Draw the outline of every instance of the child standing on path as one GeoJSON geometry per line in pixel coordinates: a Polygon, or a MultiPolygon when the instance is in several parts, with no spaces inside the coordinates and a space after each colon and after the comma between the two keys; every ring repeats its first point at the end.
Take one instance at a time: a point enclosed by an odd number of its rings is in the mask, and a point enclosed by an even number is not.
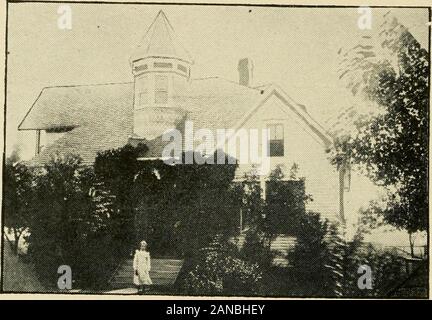
{"type": "Polygon", "coordinates": [[[147,250],[147,245],[146,241],[141,241],[139,250],[136,250],[133,262],[134,274],[134,283],[138,288],[138,293],[143,293],[144,291],[148,291],[149,287],[152,283],[149,274],[150,268],[151,270],[150,254],[147,250]]]}

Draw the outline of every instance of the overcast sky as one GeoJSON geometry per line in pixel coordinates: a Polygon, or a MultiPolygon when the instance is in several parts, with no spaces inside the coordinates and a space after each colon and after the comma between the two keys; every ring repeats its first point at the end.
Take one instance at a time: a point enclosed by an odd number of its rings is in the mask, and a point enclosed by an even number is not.
{"type": "MultiPolygon", "coordinates": [[[[358,42],[359,37],[369,32],[360,30],[357,25],[359,14],[356,8],[337,9],[333,8],[275,8],[253,7],[121,5],[101,4],[70,4],[72,11],[72,30],[60,30],[57,26],[59,4],[21,4],[9,3],[8,39],[7,144],[8,153],[16,142],[23,144],[29,156],[34,149],[34,135],[17,134],[17,126],[44,86],[125,82],[133,80],[128,58],[160,9],[164,10],[184,46],[196,60],[192,70],[192,77],[219,76],[237,82],[237,63],[240,58],[249,57],[255,61],[254,84],[277,83],[296,101],[306,106],[309,112],[321,123],[347,102],[348,94],[339,81],[337,75],[337,53],[340,48],[348,48],[358,42]]],[[[427,49],[428,31],[426,24],[428,20],[428,9],[398,9],[391,12],[406,26],[423,46],[427,49]]],[[[382,16],[388,9],[372,9],[373,17],[382,16]]],[[[378,31],[378,25],[372,24],[373,31],[378,31]]]]}

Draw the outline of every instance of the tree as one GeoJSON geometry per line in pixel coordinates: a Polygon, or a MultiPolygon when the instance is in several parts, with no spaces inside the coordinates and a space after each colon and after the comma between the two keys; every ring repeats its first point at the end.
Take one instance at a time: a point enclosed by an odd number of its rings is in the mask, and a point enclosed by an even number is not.
{"type": "Polygon", "coordinates": [[[19,158],[15,154],[7,159],[4,169],[4,204],[4,222],[5,226],[13,235],[13,240],[8,239],[14,253],[18,255],[19,242],[22,236],[29,226],[33,211],[31,206],[32,204],[33,191],[34,183],[32,170],[23,164],[19,162],[19,158]]]}
{"type": "Polygon", "coordinates": [[[137,232],[148,240],[153,250],[161,254],[184,255],[194,254],[201,248],[209,243],[216,234],[232,235],[238,216],[233,214],[239,207],[236,191],[232,183],[237,165],[233,164],[218,165],[206,164],[187,164],[170,166],[159,160],[143,162],[136,174],[134,193],[134,198],[138,199],[136,215],[136,221],[139,227],[137,232]]]}
{"type": "Polygon", "coordinates": [[[341,79],[348,80],[348,86],[355,95],[364,97],[368,101],[379,104],[374,116],[358,117],[353,123],[356,127],[356,133],[349,136],[340,136],[337,140],[334,161],[340,164],[345,161],[361,166],[375,183],[386,187],[388,191],[388,199],[384,209],[378,211],[386,222],[398,228],[407,230],[410,234],[419,231],[427,231],[428,219],[428,128],[429,74],[428,53],[420,45],[407,29],[398,23],[396,19],[386,15],[380,36],[381,48],[366,43],[360,44],[342,55],[341,79]],[[382,56],[383,51],[388,56],[382,56]]]}
{"type": "Polygon", "coordinates": [[[35,265],[36,270],[41,280],[47,285],[55,286],[57,277],[57,268],[61,265],[70,265],[75,275],[80,275],[82,270],[89,270],[89,264],[83,267],[84,256],[88,253],[85,249],[89,246],[94,230],[98,229],[99,220],[93,213],[95,209],[89,191],[93,177],[91,168],[83,167],[79,156],[74,155],[56,156],[51,157],[49,162],[44,165],[35,176],[35,181],[33,203],[33,216],[30,224],[29,253],[35,265]]]}
{"type": "MultiPolygon", "coordinates": [[[[94,167],[95,178],[98,182],[98,194],[106,204],[110,217],[109,228],[112,236],[116,243],[116,247],[121,251],[120,256],[128,256],[133,250],[136,241],[134,220],[137,197],[133,190],[137,174],[143,165],[137,158],[148,151],[148,147],[144,144],[139,143],[136,147],[128,144],[120,148],[107,150],[99,152],[95,160],[94,167]]],[[[147,172],[147,176],[151,175],[151,172],[147,172]]]]}

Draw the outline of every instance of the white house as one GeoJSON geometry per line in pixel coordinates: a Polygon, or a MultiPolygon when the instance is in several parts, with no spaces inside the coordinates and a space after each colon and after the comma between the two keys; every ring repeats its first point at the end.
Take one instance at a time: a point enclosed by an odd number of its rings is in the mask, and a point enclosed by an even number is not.
{"type": "MultiPolygon", "coordinates": [[[[144,156],[152,158],[162,156],[161,134],[167,129],[176,128],[183,130],[186,122],[192,122],[195,130],[204,128],[214,132],[218,129],[269,129],[270,135],[269,139],[270,151],[267,155],[272,169],[280,164],[289,180],[289,171],[295,162],[299,167],[298,175],[305,178],[306,193],[311,195],[314,200],[307,204],[307,209],[317,211],[328,217],[343,219],[369,200],[363,182],[356,185],[357,176],[345,169],[339,170],[330,163],[327,152],[334,140],[319,123],[313,119],[304,106],[294,101],[276,84],[252,87],[253,67],[252,61],[246,58],[238,61],[239,82],[231,81],[216,77],[193,79],[193,60],[188,51],[183,48],[165,14],[161,10],[150,26],[142,42],[130,59],[133,82],[50,87],[44,88],[19,126],[19,130],[32,130],[36,132],[36,154],[33,161],[40,164],[46,162],[53,153],[79,153],[86,164],[93,162],[98,151],[121,147],[129,142],[144,141],[150,146],[150,152],[144,156]]],[[[251,165],[240,164],[238,176],[251,169],[251,165]]],[[[263,187],[268,176],[263,175],[263,187]]]]}

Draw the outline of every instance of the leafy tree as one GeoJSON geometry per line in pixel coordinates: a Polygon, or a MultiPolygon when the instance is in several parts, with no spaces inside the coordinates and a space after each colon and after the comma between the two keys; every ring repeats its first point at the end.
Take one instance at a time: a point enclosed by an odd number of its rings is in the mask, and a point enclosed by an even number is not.
{"type": "Polygon", "coordinates": [[[296,232],[296,226],[300,217],[306,213],[306,203],[311,200],[311,196],[305,194],[305,179],[297,177],[299,166],[294,163],[290,171],[289,180],[286,179],[281,167],[277,166],[270,174],[267,184],[266,213],[270,231],[271,229],[273,234],[282,233],[294,235],[296,232]]]}
{"type": "Polygon", "coordinates": [[[236,224],[237,216],[233,214],[239,207],[235,188],[231,185],[237,165],[188,164],[171,166],[159,161],[145,161],[136,175],[135,188],[135,198],[139,199],[136,221],[139,226],[138,233],[149,241],[150,247],[160,253],[179,255],[188,255],[193,254],[206,245],[218,234],[228,235],[233,233],[236,224]]]}
{"type": "Polygon", "coordinates": [[[326,265],[330,265],[331,253],[327,245],[327,237],[330,232],[333,236],[336,232],[327,220],[321,221],[318,213],[310,212],[299,219],[297,238],[297,243],[295,249],[289,253],[287,258],[290,263],[294,276],[292,277],[297,283],[291,284],[299,290],[293,293],[297,295],[320,296],[331,296],[335,295],[337,283],[335,275],[326,265]]]}
{"type": "Polygon", "coordinates": [[[346,162],[358,165],[365,169],[375,183],[387,187],[389,194],[385,208],[378,211],[386,222],[398,228],[407,230],[410,234],[419,231],[427,231],[428,219],[428,129],[429,71],[428,54],[405,27],[399,24],[396,19],[387,18],[386,22],[382,27],[380,48],[367,43],[355,47],[343,55],[341,74],[341,78],[348,81],[348,86],[354,94],[365,97],[370,101],[379,104],[374,116],[358,117],[354,122],[357,129],[356,134],[349,136],[341,136],[338,140],[335,161],[339,164],[346,162]],[[387,56],[383,58],[378,49],[387,52],[387,56]]]}
{"type": "Polygon", "coordinates": [[[128,144],[123,147],[99,152],[95,160],[94,167],[95,178],[97,181],[97,194],[100,196],[104,195],[101,200],[105,202],[105,206],[110,217],[110,232],[115,242],[121,256],[126,256],[130,254],[137,240],[135,237],[135,210],[137,198],[133,191],[136,176],[138,172],[143,164],[136,159],[148,151],[146,144],[139,144],[135,146],[128,144]]]}
{"type": "Polygon", "coordinates": [[[346,241],[341,228],[327,220],[321,220],[318,213],[309,212],[300,219],[296,247],[287,255],[291,266],[288,272],[288,276],[291,280],[289,290],[292,295],[323,297],[386,297],[400,280],[409,276],[402,271],[405,264],[402,257],[392,251],[377,250],[371,245],[364,245],[363,240],[363,233],[361,229],[351,240],[346,241]],[[361,290],[358,285],[358,279],[362,275],[358,273],[359,267],[365,265],[372,269],[371,280],[372,288],[361,290]]]}
{"type": "Polygon", "coordinates": [[[8,239],[14,253],[18,255],[19,242],[25,231],[27,231],[33,214],[32,205],[33,190],[34,186],[33,171],[22,163],[18,162],[19,158],[16,153],[9,157],[6,161],[3,178],[4,184],[4,199],[3,203],[4,215],[5,220],[4,221],[5,226],[13,235],[13,240],[8,239]]]}
{"type": "Polygon", "coordinates": [[[36,269],[42,281],[50,286],[55,286],[57,277],[57,268],[61,265],[69,265],[78,274],[78,270],[86,269],[80,266],[80,256],[87,239],[91,237],[92,231],[98,221],[92,214],[93,210],[92,202],[89,193],[90,180],[92,179],[91,171],[87,168],[81,166],[81,160],[78,156],[72,155],[60,156],[56,155],[49,161],[35,177],[36,184],[34,188],[34,216],[30,225],[29,252],[35,264],[36,269]]]}

